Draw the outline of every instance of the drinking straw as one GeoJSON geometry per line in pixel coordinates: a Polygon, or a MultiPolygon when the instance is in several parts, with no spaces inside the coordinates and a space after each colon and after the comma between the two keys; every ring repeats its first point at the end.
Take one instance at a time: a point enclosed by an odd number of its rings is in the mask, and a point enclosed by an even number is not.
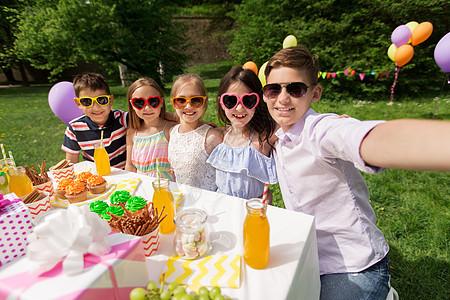
{"type": "Polygon", "coordinates": [[[13,166],[15,166],[15,161],[12,154],[12,151],[9,151],[9,156],[12,162],[13,166]]]}
{"type": "Polygon", "coordinates": [[[6,163],[6,157],[7,159],[5,151],[4,146],[3,144],[0,144],[1,149],[3,156],[3,157],[6,163]]]}
{"type": "Polygon", "coordinates": [[[102,127],[101,132],[101,143],[103,143],[103,134],[104,132],[102,127]]]}
{"type": "Polygon", "coordinates": [[[160,188],[160,180],[161,174],[160,176],[159,162],[159,158],[157,158],[156,161],[157,174],[158,184],[160,188]]]}
{"type": "Polygon", "coordinates": [[[267,181],[264,185],[264,190],[262,199],[264,204],[265,203],[267,202],[267,196],[269,183],[267,181]]]}

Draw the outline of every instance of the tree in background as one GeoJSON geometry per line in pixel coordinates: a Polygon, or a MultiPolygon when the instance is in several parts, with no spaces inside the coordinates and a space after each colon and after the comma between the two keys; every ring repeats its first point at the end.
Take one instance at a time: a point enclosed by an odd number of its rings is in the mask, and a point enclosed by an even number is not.
{"type": "MultiPolygon", "coordinates": [[[[428,21],[434,25],[433,34],[427,41],[415,47],[415,54],[412,60],[403,68],[395,94],[414,95],[431,92],[438,93],[442,82],[442,74],[434,61],[433,53],[436,43],[449,31],[448,16],[450,5],[448,1],[386,0],[317,0],[312,2],[303,0],[296,1],[274,0],[245,0],[230,14],[236,21],[236,29],[230,32],[229,50],[236,62],[242,64],[251,59],[260,66],[282,47],[282,42],[287,35],[292,34],[297,37],[298,43],[308,46],[312,52],[319,55],[319,63],[322,71],[342,71],[350,67],[361,72],[380,72],[394,69],[394,64],[387,56],[386,52],[391,43],[391,34],[396,27],[411,21],[423,22],[428,21]]],[[[325,97],[337,99],[373,96],[377,94],[388,97],[393,78],[392,74],[388,80],[375,80],[373,76],[367,76],[363,82],[354,77],[342,76],[332,80],[322,80],[321,84],[325,87],[325,97]]]]}
{"type": "Polygon", "coordinates": [[[180,51],[184,46],[186,41],[183,36],[184,28],[177,22],[176,26],[171,22],[174,11],[169,2],[161,0],[148,1],[132,0],[93,0],[89,1],[69,0],[62,1],[54,0],[37,0],[35,5],[27,6],[21,14],[21,19],[18,24],[19,32],[16,36],[15,48],[18,56],[28,61],[34,68],[50,70],[52,79],[56,79],[65,69],[77,66],[80,62],[93,63],[99,64],[111,73],[117,70],[118,64],[126,67],[131,80],[141,76],[150,76],[161,83],[171,81],[173,76],[180,73],[186,58],[180,51]]]}

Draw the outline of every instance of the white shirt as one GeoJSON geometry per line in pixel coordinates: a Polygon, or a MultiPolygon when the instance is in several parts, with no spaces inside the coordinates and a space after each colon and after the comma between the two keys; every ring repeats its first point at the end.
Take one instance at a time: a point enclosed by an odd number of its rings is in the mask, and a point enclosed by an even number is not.
{"type": "Polygon", "coordinates": [[[369,202],[369,191],[358,169],[366,172],[375,173],[382,171],[382,168],[366,165],[360,155],[359,150],[362,140],[371,129],[382,121],[361,121],[351,118],[340,118],[333,114],[319,114],[310,108],[305,115],[285,133],[280,129],[275,133],[279,139],[275,146],[276,151],[275,156],[278,177],[283,198],[286,208],[315,216],[319,258],[320,274],[356,272],[363,270],[382,259],[389,252],[389,247],[381,231],[375,226],[376,216],[369,202]]]}

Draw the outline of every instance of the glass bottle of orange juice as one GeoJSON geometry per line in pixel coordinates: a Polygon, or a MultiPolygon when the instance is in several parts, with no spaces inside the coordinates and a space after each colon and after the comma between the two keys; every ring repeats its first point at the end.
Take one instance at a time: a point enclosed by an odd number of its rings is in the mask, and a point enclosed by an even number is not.
{"type": "Polygon", "coordinates": [[[33,190],[33,185],[31,181],[28,176],[27,176],[24,168],[20,166],[15,168],[11,169],[8,170],[9,180],[9,189],[11,193],[15,193],[18,197],[21,197],[30,194],[33,190]]]}
{"type": "Polygon", "coordinates": [[[107,175],[111,173],[111,170],[109,158],[108,154],[105,148],[103,143],[98,143],[94,145],[94,162],[95,160],[97,174],[101,176],[107,175]]]}
{"type": "Polygon", "coordinates": [[[154,194],[153,195],[153,207],[157,209],[159,215],[164,207],[164,211],[162,217],[167,214],[163,221],[159,225],[159,232],[162,234],[168,234],[173,232],[176,227],[174,223],[175,208],[173,196],[169,188],[169,179],[160,179],[153,181],[154,194]]]}
{"type": "Polygon", "coordinates": [[[263,203],[262,199],[252,198],[246,202],[247,214],[244,223],[243,233],[244,249],[244,259],[247,265],[255,269],[262,269],[266,267],[269,261],[270,253],[270,226],[266,215],[267,203],[263,203]]]}

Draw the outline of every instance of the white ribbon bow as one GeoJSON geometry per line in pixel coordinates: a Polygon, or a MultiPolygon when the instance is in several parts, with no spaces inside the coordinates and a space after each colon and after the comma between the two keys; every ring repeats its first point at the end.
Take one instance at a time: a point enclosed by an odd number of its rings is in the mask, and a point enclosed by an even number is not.
{"type": "Polygon", "coordinates": [[[72,205],[65,209],[61,209],[45,217],[43,221],[34,227],[34,232],[27,237],[29,243],[27,251],[27,256],[29,260],[35,263],[34,269],[30,271],[35,273],[49,271],[61,261],[63,261],[63,273],[69,275],[74,275],[83,271],[84,267],[84,254],[91,254],[99,256],[109,253],[111,248],[106,238],[111,229],[106,220],[100,218],[97,214],[90,211],[87,205],[81,207],[72,205]]]}

